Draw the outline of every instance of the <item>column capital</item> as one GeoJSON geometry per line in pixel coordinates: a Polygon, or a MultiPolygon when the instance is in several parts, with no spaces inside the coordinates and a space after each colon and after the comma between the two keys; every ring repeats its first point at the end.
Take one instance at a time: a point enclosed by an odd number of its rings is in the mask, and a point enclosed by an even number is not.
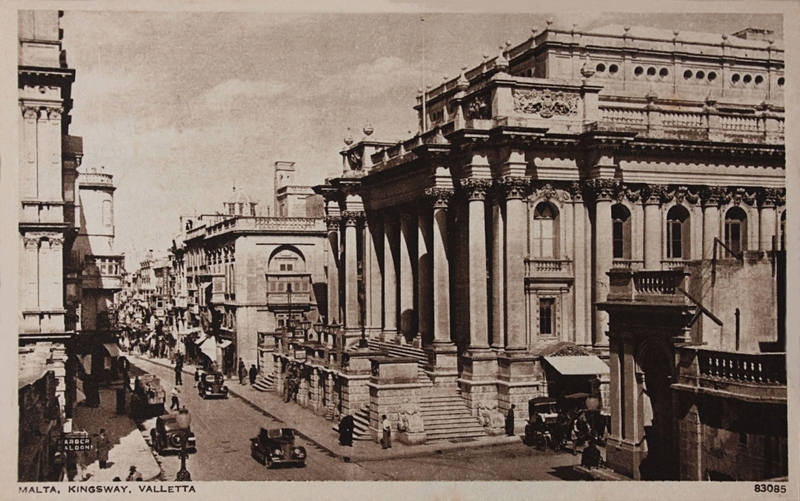
{"type": "Polygon", "coordinates": [[[25,105],[20,106],[23,117],[27,119],[35,119],[39,117],[39,112],[40,108],[39,106],[25,105]]]}
{"type": "Polygon", "coordinates": [[[51,249],[58,248],[62,247],[64,242],[64,238],[55,237],[51,237],[50,240],[50,245],[51,249]]]}
{"type": "Polygon", "coordinates": [[[753,191],[749,191],[742,187],[738,187],[734,188],[730,188],[729,191],[731,200],[735,206],[739,206],[743,202],[748,205],[753,205],[756,199],[756,195],[753,191]]]}
{"type": "Polygon", "coordinates": [[[728,202],[730,198],[727,188],[722,186],[706,186],[701,190],[700,195],[701,202],[704,207],[717,207],[720,205],[728,202]]]}
{"type": "Polygon", "coordinates": [[[570,186],[569,191],[572,197],[573,201],[578,202],[583,202],[583,185],[578,181],[573,181],[570,186]]]}
{"type": "Polygon", "coordinates": [[[460,180],[460,186],[467,194],[470,201],[475,200],[485,200],[487,192],[492,186],[492,179],[472,178],[468,178],[460,180]]]}
{"type": "Polygon", "coordinates": [[[355,226],[365,218],[365,212],[361,211],[343,211],[341,216],[344,221],[346,226],[355,226]]]}
{"type": "Polygon", "coordinates": [[[438,209],[447,209],[454,192],[454,190],[447,188],[427,188],[425,191],[425,196],[433,200],[433,208],[438,209]]]}
{"type": "Polygon", "coordinates": [[[586,194],[596,202],[612,201],[619,185],[619,181],[615,179],[601,179],[595,178],[593,179],[589,179],[584,182],[584,187],[586,194]]]}
{"type": "Polygon", "coordinates": [[[524,177],[506,176],[495,181],[498,187],[504,194],[507,200],[522,199],[528,194],[530,187],[530,180],[524,177]]]}
{"type": "Polygon", "coordinates": [[[325,216],[323,219],[327,226],[328,231],[336,231],[338,230],[342,220],[342,216],[325,216]]]}
{"type": "Polygon", "coordinates": [[[785,205],[785,189],[781,188],[762,188],[758,190],[757,197],[760,207],[774,207],[778,205],[785,205]]]}
{"type": "Polygon", "coordinates": [[[700,198],[697,192],[691,190],[686,186],[678,186],[673,190],[667,193],[667,201],[674,199],[676,203],[680,204],[685,201],[691,204],[697,204],[700,198]]]}
{"type": "Polygon", "coordinates": [[[25,236],[24,238],[23,236],[24,244],[26,249],[37,249],[39,246],[40,241],[40,237],[36,236],[25,236]]]}
{"type": "Polygon", "coordinates": [[[619,185],[616,195],[616,199],[618,202],[622,202],[626,199],[632,203],[636,203],[640,201],[642,196],[642,188],[634,189],[627,185],[619,185]]]}
{"type": "Polygon", "coordinates": [[[665,201],[666,201],[667,191],[667,186],[658,184],[648,184],[643,187],[642,194],[642,200],[644,205],[658,205],[665,201]]]}

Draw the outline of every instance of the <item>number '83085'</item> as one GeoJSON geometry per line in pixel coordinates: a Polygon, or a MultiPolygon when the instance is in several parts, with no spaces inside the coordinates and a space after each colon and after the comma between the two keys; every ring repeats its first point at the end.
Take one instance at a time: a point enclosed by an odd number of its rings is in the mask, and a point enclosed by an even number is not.
{"type": "Polygon", "coordinates": [[[754,484],[754,491],[758,493],[786,493],[786,485],[762,484],[754,484]]]}

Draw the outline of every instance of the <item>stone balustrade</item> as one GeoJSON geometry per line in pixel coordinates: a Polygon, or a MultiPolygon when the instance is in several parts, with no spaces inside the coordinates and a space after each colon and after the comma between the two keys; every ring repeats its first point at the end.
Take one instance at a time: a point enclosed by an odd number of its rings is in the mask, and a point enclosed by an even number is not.
{"type": "Polygon", "coordinates": [[[613,269],[608,272],[610,279],[608,301],[633,301],[654,302],[674,304],[684,304],[688,300],[681,291],[687,289],[689,272],[679,269],[659,271],[637,271],[626,269],[613,269]]]}
{"type": "Polygon", "coordinates": [[[534,258],[525,260],[526,277],[528,278],[545,276],[549,275],[560,276],[572,276],[572,260],[567,260],[544,258],[534,258]]]}
{"type": "Polygon", "coordinates": [[[699,375],[704,377],[758,384],[786,385],[786,368],[785,353],[747,353],[698,350],[699,375]]]}

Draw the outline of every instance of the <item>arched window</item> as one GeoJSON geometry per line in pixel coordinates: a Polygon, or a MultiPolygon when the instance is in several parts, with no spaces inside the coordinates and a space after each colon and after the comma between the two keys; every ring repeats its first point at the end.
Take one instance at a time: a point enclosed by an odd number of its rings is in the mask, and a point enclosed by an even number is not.
{"type": "Polygon", "coordinates": [[[727,247],[737,254],[747,249],[746,243],[747,229],[747,216],[744,210],[739,207],[733,207],[726,212],[725,219],[725,243],[727,247]]]}
{"type": "Polygon", "coordinates": [[[558,251],[557,245],[558,225],[558,212],[550,203],[542,202],[536,206],[534,213],[533,228],[533,246],[532,253],[535,258],[553,258],[557,257],[558,251]]]}
{"type": "Polygon", "coordinates": [[[111,227],[113,224],[113,213],[112,202],[109,200],[104,200],[102,203],[102,209],[103,225],[106,227],[111,227]]]}
{"type": "Polygon", "coordinates": [[[618,259],[631,259],[631,215],[629,210],[622,204],[616,204],[611,207],[611,212],[613,231],[612,242],[613,240],[613,258],[618,259]]]}
{"type": "Polygon", "coordinates": [[[666,242],[667,246],[666,253],[668,259],[688,259],[690,255],[690,249],[689,245],[690,239],[690,216],[688,210],[682,206],[676,205],[670,209],[667,215],[667,235],[666,242]]]}

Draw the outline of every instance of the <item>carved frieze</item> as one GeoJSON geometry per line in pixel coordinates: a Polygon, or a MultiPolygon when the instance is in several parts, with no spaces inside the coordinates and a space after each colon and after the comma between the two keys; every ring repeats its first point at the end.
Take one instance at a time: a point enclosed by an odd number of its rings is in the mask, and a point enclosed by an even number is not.
{"type": "Polygon", "coordinates": [[[656,184],[648,184],[643,187],[642,192],[642,197],[643,203],[651,205],[656,205],[668,200],[667,193],[667,186],[656,184]]]}
{"type": "MultiPolygon", "coordinates": [[[[542,183],[541,181],[537,182],[533,181],[532,184],[533,197],[536,199],[542,198],[549,201],[568,202],[572,197],[569,192],[555,188],[552,183],[542,183]]],[[[577,185],[580,186],[580,184],[576,182],[577,185]]]]}
{"type": "Polygon", "coordinates": [[[467,194],[469,200],[485,200],[487,192],[492,187],[492,181],[489,179],[467,178],[460,181],[460,186],[467,194]]]}
{"type": "Polygon", "coordinates": [[[785,190],[778,188],[763,188],[758,191],[757,196],[760,207],[773,207],[785,204],[785,190]]]}
{"type": "Polygon", "coordinates": [[[436,209],[447,209],[450,201],[453,195],[453,190],[445,188],[427,188],[425,191],[425,195],[433,201],[433,207],[436,209]]]}
{"type": "Polygon", "coordinates": [[[324,222],[326,223],[328,231],[337,231],[340,226],[342,218],[339,216],[324,216],[324,222]]]}
{"type": "Polygon", "coordinates": [[[743,202],[748,205],[752,205],[755,201],[755,194],[752,192],[748,192],[744,187],[740,187],[736,188],[731,188],[730,191],[731,200],[735,206],[739,206],[743,202]]]}
{"type": "Polygon", "coordinates": [[[484,94],[478,94],[466,103],[466,120],[485,119],[491,119],[491,106],[490,99],[484,94]]]}
{"type": "Polygon", "coordinates": [[[538,114],[542,118],[550,118],[557,115],[566,116],[577,114],[579,100],[577,95],[568,94],[561,91],[553,91],[548,89],[542,90],[533,89],[529,90],[513,89],[512,93],[515,112],[534,115],[538,114]]]}
{"type": "Polygon", "coordinates": [[[632,203],[637,203],[641,199],[642,189],[641,187],[636,189],[634,189],[627,185],[619,185],[616,195],[616,199],[618,202],[622,202],[626,199],[632,203]]]}
{"type": "Polygon", "coordinates": [[[696,204],[699,200],[699,196],[696,192],[691,190],[685,186],[677,186],[671,193],[670,191],[671,198],[674,198],[676,203],[681,204],[685,202],[692,204],[696,204]]]}

